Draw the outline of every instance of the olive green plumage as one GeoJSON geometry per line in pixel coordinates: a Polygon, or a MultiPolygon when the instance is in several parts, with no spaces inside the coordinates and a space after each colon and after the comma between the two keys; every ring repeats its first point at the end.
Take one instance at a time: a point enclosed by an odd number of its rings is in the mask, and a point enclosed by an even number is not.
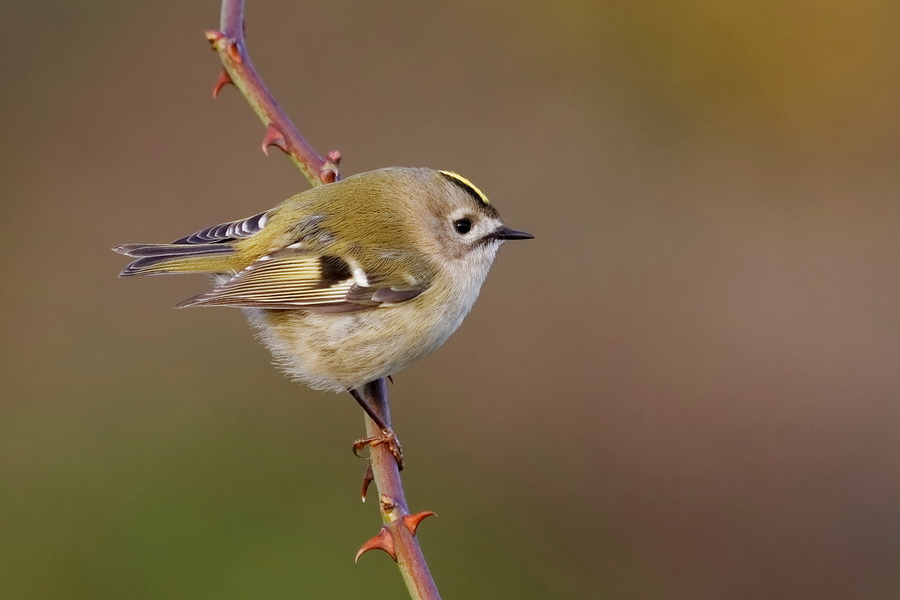
{"type": "Polygon", "coordinates": [[[318,389],[347,390],[393,373],[438,347],[456,329],[473,303],[502,240],[524,239],[532,236],[505,228],[496,210],[476,187],[456,173],[420,168],[386,168],[354,176],[295,195],[271,210],[249,218],[207,228],[168,244],[127,244],[114,250],[135,258],[120,274],[124,276],[188,273],[217,273],[219,286],[178,306],[234,306],[243,308],[279,364],[291,375],[318,389]]]}

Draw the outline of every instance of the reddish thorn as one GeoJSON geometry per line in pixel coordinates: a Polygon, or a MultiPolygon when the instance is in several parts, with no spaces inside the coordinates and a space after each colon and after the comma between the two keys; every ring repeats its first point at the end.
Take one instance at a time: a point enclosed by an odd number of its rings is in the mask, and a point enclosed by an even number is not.
{"type": "Polygon", "coordinates": [[[262,151],[268,156],[268,146],[276,146],[284,152],[287,153],[286,142],[282,133],[275,125],[270,123],[267,128],[265,136],[262,143],[262,151]]]}
{"type": "Polygon", "coordinates": [[[402,518],[404,526],[408,529],[411,535],[415,536],[419,525],[424,519],[430,516],[436,516],[436,513],[432,511],[424,511],[411,515],[407,515],[402,518]]]}
{"type": "Polygon", "coordinates": [[[236,42],[231,40],[226,48],[226,52],[231,60],[235,63],[240,64],[244,61],[236,42]]]}
{"type": "Polygon", "coordinates": [[[332,169],[323,169],[319,175],[321,181],[326,184],[335,182],[337,178],[337,173],[332,169]]]}
{"type": "Polygon", "coordinates": [[[339,165],[342,158],[341,154],[339,150],[331,150],[326,154],[325,159],[326,163],[334,164],[335,166],[339,165]]]}
{"type": "Polygon", "coordinates": [[[361,490],[361,498],[362,502],[366,501],[367,492],[369,487],[374,478],[372,467],[370,462],[365,471],[362,485],[361,490]]]}
{"type": "Polygon", "coordinates": [[[232,84],[233,81],[227,71],[223,69],[220,73],[215,84],[213,92],[213,98],[217,98],[218,95],[223,87],[228,84],[232,84]]]}
{"type": "Polygon", "coordinates": [[[363,544],[354,559],[356,563],[362,555],[371,550],[380,550],[384,551],[396,562],[396,556],[393,539],[392,535],[386,526],[383,526],[378,534],[363,544]]]}

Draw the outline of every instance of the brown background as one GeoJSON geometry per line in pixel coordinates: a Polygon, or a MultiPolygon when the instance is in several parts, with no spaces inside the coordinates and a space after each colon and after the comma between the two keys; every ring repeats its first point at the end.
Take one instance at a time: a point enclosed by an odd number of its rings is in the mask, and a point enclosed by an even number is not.
{"type": "MultiPolygon", "coordinates": [[[[536,241],[505,246],[470,318],[442,350],[399,375],[392,392],[396,426],[408,455],[407,485],[413,508],[437,510],[420,535],[445,598],[617,598],[621,599],[896,598],[900,593],[900,171],[900,5],[892,0],[758,2],[741,0],[490,2],[298,2],[250,1],[248,31],[252,57],[280,101],[317,149],[341,148],[345,175],[387,165],[423,165],[459,170],[487,192],[511,226],[535,232],[536,241]]],[[[362,418],[350,398],[311,392],[279,376],[235,310],[170,310],[177,301],[207,288],[202,278],[115,279],[124,261],[108,249],[122,242],[165,241],[215,222],[251,215],[306,187],[284,156],[264,157],[257,149],[264,131],[233,88],[214,103],[208,96],[218,69],[202,33],[219,22],[217,2],[15,2],[1,6],[0,195],[2,202],[2,398],[0,402],[0,596],[7,598],[402,598],[401,580],[386,556],[370,555],[354,566],[353,552],[378,527],[376,509],[356,499],[363,462],[350,456],[349,443],[362,432],[362,418]]]]}

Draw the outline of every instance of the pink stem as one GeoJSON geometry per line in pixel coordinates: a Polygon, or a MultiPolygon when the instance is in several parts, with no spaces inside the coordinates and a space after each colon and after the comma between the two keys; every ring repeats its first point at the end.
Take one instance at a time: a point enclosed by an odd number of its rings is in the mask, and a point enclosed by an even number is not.
{"type": "Polygon", "coordinates": [[[335,150],[328,153],[323,160],[302,136],[266,87],[253,66],[248,55],[244,33],[244,0],[222,0],[221,31],[207,31],[206,35],[212,46],[218,53],[225,71],[216,84],[214,95],[227,83],[233,83],[241,92],[267,129],[263,144],[264,152],[270,144],[276,146],[287,154],[313,186],[329,183],[339,179],[338,165],[340,161],[340,153],[335,150]]]}

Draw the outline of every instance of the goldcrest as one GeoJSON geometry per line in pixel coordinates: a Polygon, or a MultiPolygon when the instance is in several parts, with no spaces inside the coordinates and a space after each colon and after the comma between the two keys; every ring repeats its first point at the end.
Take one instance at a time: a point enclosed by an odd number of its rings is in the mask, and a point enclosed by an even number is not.
{"type": "Polygon", "coordinates": [[[460,324],[471,308],[502,241],[533,238],[532,234],[507,228],[486,196],[468,180],[450,171],[394,167],[367,172],[295,195],[269,211],[245,219],[206,228],[168,244],[126,244],[113,249],[134,259],[119,276],[204,273],[217,275],[217,285],[212,290],[182,302],[179,306],[230,306],[242,308],[281,368],[291,376],[318,390],[348,391],[397,372],[439,347],[460,324]]]}

